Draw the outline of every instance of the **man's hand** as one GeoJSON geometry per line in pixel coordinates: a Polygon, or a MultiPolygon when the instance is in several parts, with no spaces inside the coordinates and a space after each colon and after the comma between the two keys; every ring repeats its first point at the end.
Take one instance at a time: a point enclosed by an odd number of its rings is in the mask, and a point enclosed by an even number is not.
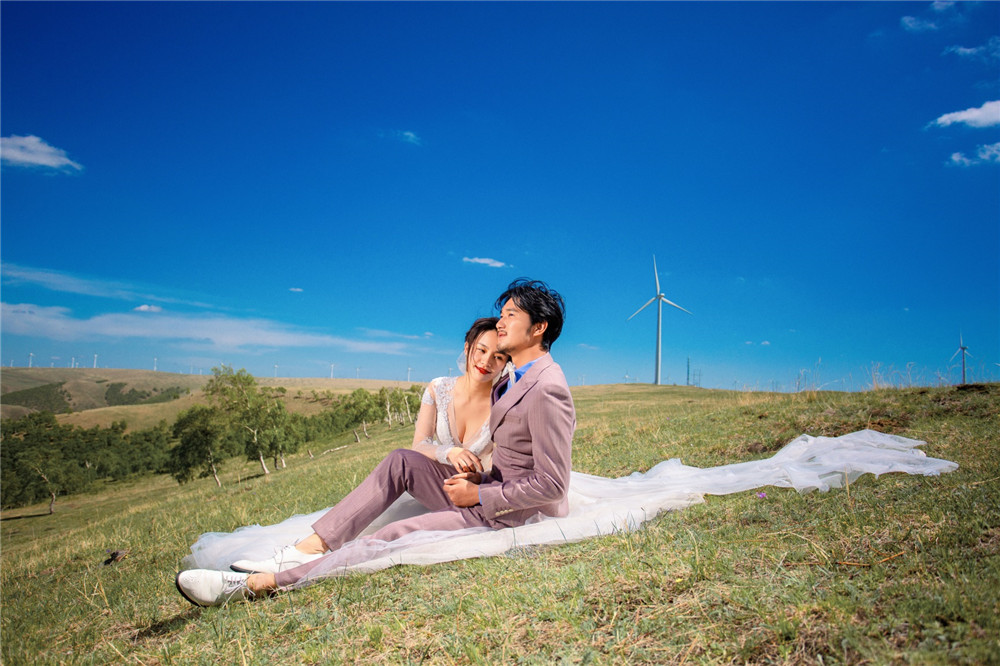
{"type": "Polygon", "coordinates": [[[460,507],[467,507],[479,504],[478,485],[481,481],[481,475],[477,472],[464,472],[452,476],[444,481],[443,489],[455,506],[460,507]]]}

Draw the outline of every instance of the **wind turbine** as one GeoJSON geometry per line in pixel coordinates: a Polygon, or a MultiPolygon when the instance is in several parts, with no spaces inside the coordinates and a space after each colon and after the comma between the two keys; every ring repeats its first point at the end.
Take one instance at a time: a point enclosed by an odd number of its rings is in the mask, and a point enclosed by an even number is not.
{"type": "Polygon", "coordinates": [[[961,333],[960,335],[960,347],[951,358],[950,361],[953,361],[956,356],[961,353],[962,355],[962,384],[966,384],[966,355],[973,356],[968,351],[968,347],[964,345],[961,333]]]}
{"type": "Polygon", "coordinates": [[[665,303],[690,314],[693,314],[679,305],[667,299],[660,290],[660,286],[654,254],[653,259],[656,294],[626,320],[630,320],[647,307],[656,301],[658,308],[656,342],[655,373],[655,385],[661,384],[661,342],[662,320],[662,304],[665,303]]]}

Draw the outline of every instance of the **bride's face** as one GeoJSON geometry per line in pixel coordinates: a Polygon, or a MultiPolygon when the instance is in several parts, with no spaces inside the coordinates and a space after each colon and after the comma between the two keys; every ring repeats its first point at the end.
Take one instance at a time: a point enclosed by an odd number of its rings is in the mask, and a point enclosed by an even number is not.
{"type": "Polygon", "coordinates": [[[480,335],[471,351],[466,346],[466,373],[473,381],[486,382],[492,382],[507,363],[509,357],[497,349],[498,340],[496,331],[487,331],[480,335]]]}

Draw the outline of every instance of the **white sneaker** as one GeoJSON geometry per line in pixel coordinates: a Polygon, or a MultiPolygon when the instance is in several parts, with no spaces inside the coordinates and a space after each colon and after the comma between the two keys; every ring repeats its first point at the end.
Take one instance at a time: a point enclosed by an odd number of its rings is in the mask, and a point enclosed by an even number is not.
{"type": "Polygon", "coordinates": [[[230,601],[252,600],[256,595],[247,585],[248,574],[217,571],[201,569],[183,571],[177,574],[175,581],[178,591],[191,603],[200,606],[215,606],[222,605],[230,601]]]}
{"type": "Polygon", "coordinates": [[[323,554],[307,554],[298,550],[293,544],[279,550],[273,557],[260,561],[240,560],[231,564],[230,568],[234,571],[248,573],[266,573],[275,574],[321,558],[323,554]]]}

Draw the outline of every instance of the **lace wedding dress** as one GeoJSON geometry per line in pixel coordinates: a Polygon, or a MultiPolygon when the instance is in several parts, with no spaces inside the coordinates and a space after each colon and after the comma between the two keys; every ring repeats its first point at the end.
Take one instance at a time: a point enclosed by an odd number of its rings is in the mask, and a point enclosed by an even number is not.
{"type": "MultiPolygon", "coordinates": [[[[421,565],[501,554],[515,547],[565,543],[637,528],[664,510],[678,510],[703,501],[705,496],[740,492],[766,486],[793,488],[803,493],[841,487],[868,472],[877,476],[891,471],[932,476],[957,469],[956,463],[928,457],[918,447],[925,442],[868,430],[832,438],[801,435],[769,458],[708,468],[688,467],[676,459],[665,460],[647,471],[619,478],[606,478],[573,471],[568,492],[569,514],[560,518],[538,516],[522,526],[497,530],[483,527],[441,532],[417,531],[390,542],[374,539],[369,535],[386,524],[427,511],[406,493],[382,515],[357,539],[346,544],[295,586],[305,585],[319,578],[355,572],[370,572],[401,564],[421,565]]],[[[276,525],[243,527],[231,533],[203,533],[182,563],[187,567],[225,570],[236,559],[262,559],[312,533],[311,524],[326,512],[326,508],[308,515],[295,515],[276,525]]],[[[449,403],[453,382],[436,385],[439,437],[442,423],[450,438],[450,416],[445,401],[449,403]]]]}
{"type": "Polygon", "coordinates": [[[488,417],[476,432],[465,432],[465,442],[457,434],[454,425],[456,421],[453,399],[454,387],[459,377],[441,377],[431,381],[425,390],[421,401],[423,409],[433,410],[434,419],[425,421],[418,418],[417,429],[415,439],[419,438],[414,448],[431,456],[443,464],[448,464],[447,454],[454,447],[466,448],[480,458],[486,470],[490,469],[493,445],[490,434],[488,417]]]}

